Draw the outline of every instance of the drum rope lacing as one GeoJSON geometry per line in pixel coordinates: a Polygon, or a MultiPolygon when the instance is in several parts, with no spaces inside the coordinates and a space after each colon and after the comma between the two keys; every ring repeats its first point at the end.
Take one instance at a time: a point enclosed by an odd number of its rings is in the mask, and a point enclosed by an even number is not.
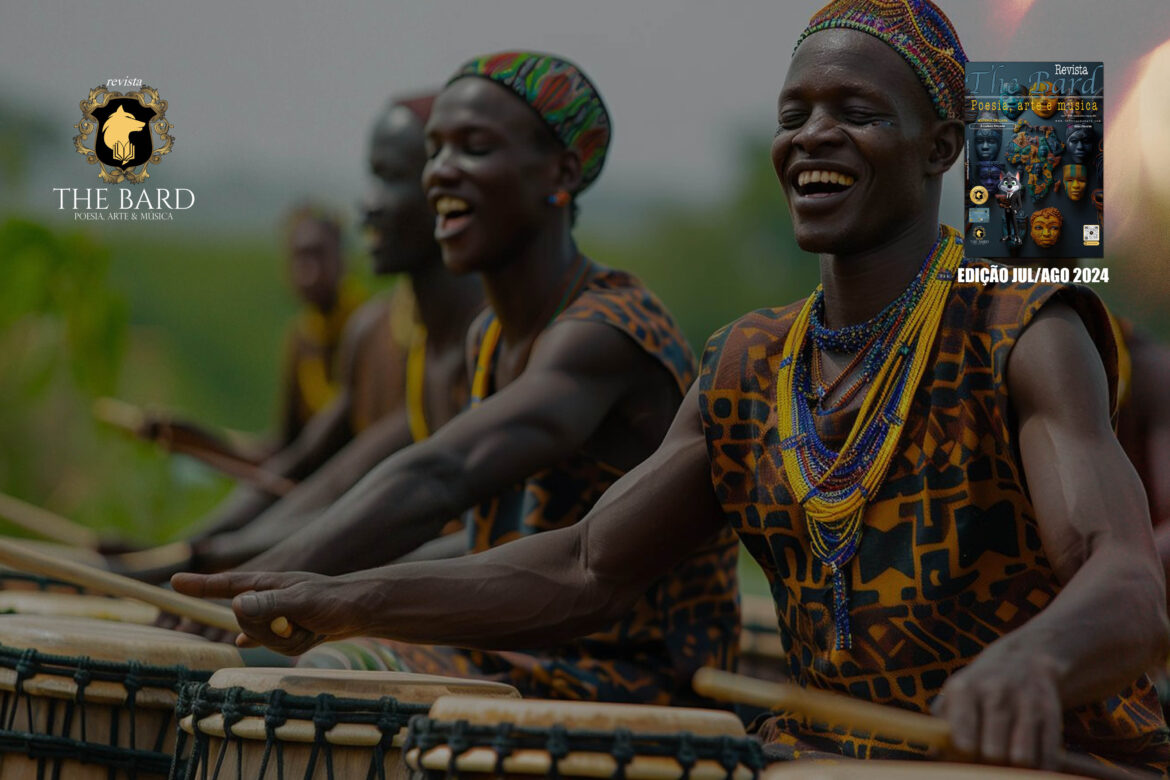
{"type": "Polygon", "coordinates": [[[443,721],[420,715],[411,719],[402,753],[417,749],[420,757],[435,747],[446,746],[450,751],[447,772],[448,777],[458,777],[457,758],[476,747],[490,748],[497,754],[493,772],[500,777],[505,774],[504,760],[519,750],[539,750],[547,752],[551,760],[550,777],[560,777],[559,765],[570,753],[579,752],[608,754],[615,759],[616,767],[612,776],[616,780],[624,780],[628,766],[638,757],[670,757],[679,764],[682,778],[688,778],[693,767],[700,761],[713,761],[723,769],[730,780],[739,766],[746,767],[755,778],[765,765],[762,747],[757,740],[746,737],[696,735],[688,732],[657,734],[642,733],[619,727],[611,731],[570,730],[560,724],[547,727],[525,727],[507,723],[492,725],[472,725],[465,720],[443,721]]]}
{"type": "Polygon", "coordinates": [[[29,648],[17,648],[0,645],[0,668],[13,670],[16,675],[13,690],[0,693],[0,751],[20,753],[37,760],[42,775],[46,764],[63,760],[74,760],[122,770],[134,777],[138,772],[165,775],[176,763],[185,764],[179,751],[174,754],[162,751],[166,736],[170,733],[172,712],[168,713],[150,748],[139,747],[136,725],[137,700],[142,689],[157,689],[179,694],[185,685],[210,678],[211,671],[195,671],[182,666],[158,666],[134,662],[117,662],[45,653],[29,648]],[[89,702],[86,694],[92,683],[101,681],[120,684],[126,691],[125,707],[130,725],[129,747],[118,746],[119,717],[111,718],[109,744],[90,742],[89,710],[110,705],[89,702]],[[71,700],[46,697],[45,723],[59,725],[60,734],[44,734],[15,730],[16,719],[23,705],[26,722],[34,724],[33,697],[25,691],[25,683],[40,674],[72,679],[77,688],[71,700]],[[80,740],[69,737],[75,719],[79,720],[80,740]]]}
{"type": "MultiPolygon", "coordinates": [[[[177,722],[191,715],[194,740],[191,760],[183,767],[176,766],[170,776],[171,780],[192,780],[196,778],[219,777],[228,749],[236,750],[236,766],[240,766],[243,740],[233,735],[232,728],[244,718],[263,718],[266,737],[258,777],[265,777],[274,756],[278,777],[285,778],[283,744],[275,731],[290,720],[311,722],[314,727],[314,737],[304,777],[314,777],[318,762],[323,762],[327,778],[334,778],[333,747],[326,734],[340,723],[375,726],[381,734],[379,740],[373,747],[366,780],[385,780],[385,758],[395,738],[413,716],[429,712],[429,705],[403,702],[389,696],[361,699],[341,697],[326,693],[298,696],[278,689],[263,693],[251,691],[241,687],[214,688],[205,683],[186,685],[181,691],[176,708],[177,722]],[[216,757],[214,771],[208,772],[210,736],[200,728],[200,721],[216,713],[223,716],[224,740],[216,757]],[[203,766],[203,773],[196,774],[198,766],[203,766]]],[[[190,737],[184,729],[179,730],[176,753],[180,755],[190,737]]]]}

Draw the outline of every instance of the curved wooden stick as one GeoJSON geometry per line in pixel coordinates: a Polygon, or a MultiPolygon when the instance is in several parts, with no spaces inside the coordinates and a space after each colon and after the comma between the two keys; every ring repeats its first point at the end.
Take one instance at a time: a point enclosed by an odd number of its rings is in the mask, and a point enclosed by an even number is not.
{"type": "Polygon", "coordinates": [[[157,607],[166,612],[189,618],[203,624],[239,633],[240,627],[231,609],[204,600],[191,597],[76,562],[55,558],[10,540],[0,540],[0,564],[15,569],[42,575],[79,585],[95,592],[136,599],[157,607]]]}
{"type": "MultiPolygon", "coordinates": [[[[692,686],[696,692],[714,699],[796,712],[808,719],[944,750],[950,747],[950,725],[943,719],[829,692],[808,689],[792,683],[773,683],[704,666],[694,674],[692,686]]],[[[1105,780],[1130,780],[1152,777],[1149,773],[1107,766],[1087,756],[1062,752],[1059,771],[1105,780]]]]}
{"type": "Polygon", "coordinates": [[[43,538],[73,546],[96,549],[99,543],[98,533],[89,528],[45,509],[32,505],[10,496],[0,493],[0,516],[24,530],[43,538]]]}
{"type": "Polygon", "coordinates": [[[146,415],[139,407],[111,398],[99,398],[94,401],[93,414],[96,419],[140,438],[156,442],[169,451],[193,457],[226,475],[248,483],[275,496],[282,497],[296,487],[296,482],[267,470],[226,441],[192,424],[178,421],[162,421],[160,427],[165,435],[153,436],[146,431],[146,415]]]}

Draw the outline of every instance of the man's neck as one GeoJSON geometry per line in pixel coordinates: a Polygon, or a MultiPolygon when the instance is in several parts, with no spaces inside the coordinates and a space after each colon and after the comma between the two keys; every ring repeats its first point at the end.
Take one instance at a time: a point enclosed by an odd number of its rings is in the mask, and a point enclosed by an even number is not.
{"type": "Polygon", "coordinates": [[[433,261],[409,274],[419,318],[427,331],[428,339],[432,344],[461,344],[465,337],[467,326],[482,307],[482,297],[480,283],[474,276],[456,277],[446,271],[440,258],[436,256],[433,261]]]}
{"type": "Polygon", "coordinates": [[[512,260],[502,267],[483,273],[484,287],[487,298],[501,326],[501,335],[506,343],[520,343],[538,334],[548,323],[571,280],[567,277],[575,271],[578,252],[568,230],[556,230],[536,237],[512,260]]]}
{"type": "Polygon", "coordinates": [[[820,271],[824,294],[825,325],[834,329],[867,321],[875,316],[909,286],[938,239],[937,215],[933,219],[916,222],[891,240],[874,248],[847,255],[820,255],[820,271]]]}

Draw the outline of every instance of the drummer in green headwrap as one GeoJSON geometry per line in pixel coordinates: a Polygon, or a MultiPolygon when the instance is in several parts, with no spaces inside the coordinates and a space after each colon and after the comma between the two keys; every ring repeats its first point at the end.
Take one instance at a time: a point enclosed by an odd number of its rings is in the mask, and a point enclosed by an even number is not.
{"type": "MultiPolygon", "coordinates": [[[[579,250],[571,233],[577,199],[602,171],[611,136],[610,115],[591,81],[574,64],[549,54],[505,52],[474,59],[459,69],[436,100],[425,131],[429,159],[423,177],[445,266],[456,274],[480,273],[491,309],[470,330],[471,407],[429,438],[388,459],[308,529],[247,564],[246,568],[314,571],[335,574],[384,563],[435,536],[447,519],[466,512],[466,551],[483,551],[534,534],[573,525],[585,516],[607,487],[657,448],[694,376],[694,357],[677,324],[659,300],[630,274],[601,266],[579,250]]],[[[736,543],[730,528],[717,528],[683,561],[645,588],[644,595],[588,637],[542,651],[486,652],[371,641],[321,649],[303,662],[319,665],[346,664],[492,677],[514,684],[528,696],[656,703],[695,702],[689,679],[699,666],[732,667],[737,646],[736,543]]],[[[552,600],[538,609],[545,620],[562,608],[552,600]]]]}

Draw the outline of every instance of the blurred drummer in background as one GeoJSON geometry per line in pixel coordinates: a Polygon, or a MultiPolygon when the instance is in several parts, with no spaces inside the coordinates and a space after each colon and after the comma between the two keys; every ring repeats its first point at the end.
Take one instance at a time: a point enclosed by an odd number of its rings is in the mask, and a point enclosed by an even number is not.
{"type": "Polygon", "coordinates": [[[345,276],[340,219],[316,206],[303,204],[291,212],[286,225],[288,268],[291,284],[305,305],[287,335],[282,380],[282,411],[277,450],[287,447],[299,436],[311,418],[325,409],[338,395],[337,357],[343,331],[351,316],[362,303],[363,296],[355,282],[345,276]]]}
{"type": "MultiPolygon", "coordinates": [[[[435,95],[417,94],[392,99],[374,120],[367,160],[372,179],[362,209],[374,273],[402,275],[393,290],[366,303],[350,318],[339,346],[329,352],[303,348],[299,329],[290,352],[293,378],[310,377],[308,382],[325,406],[287,447],[265,464],[279,475],[303,481],[282,499],[251,487],[240,487],[192,539],[191,558],[176,567],[213,572],[239,564],[279,543],[316,516],[385,457],[437,430],[463,408],[468,398],[465,344],[468,326],[485,305],[479,278],[448,274],[433,235],[433,221],[420,182],[424,163],[423,132],[435,95]],[[338,361],[334,386],[319,383],[322,358],[338,361]]],[[[293,232],[293,275],[304,295],[323,300],[336,293],[337,268],[328,229],[305,217],[293,232]]],[[[307,321],[332,334],[331,321],[319,317],[307,321]]],[[[299,389],[290,396],[294,406],[306,404],[299,389]]]]}

